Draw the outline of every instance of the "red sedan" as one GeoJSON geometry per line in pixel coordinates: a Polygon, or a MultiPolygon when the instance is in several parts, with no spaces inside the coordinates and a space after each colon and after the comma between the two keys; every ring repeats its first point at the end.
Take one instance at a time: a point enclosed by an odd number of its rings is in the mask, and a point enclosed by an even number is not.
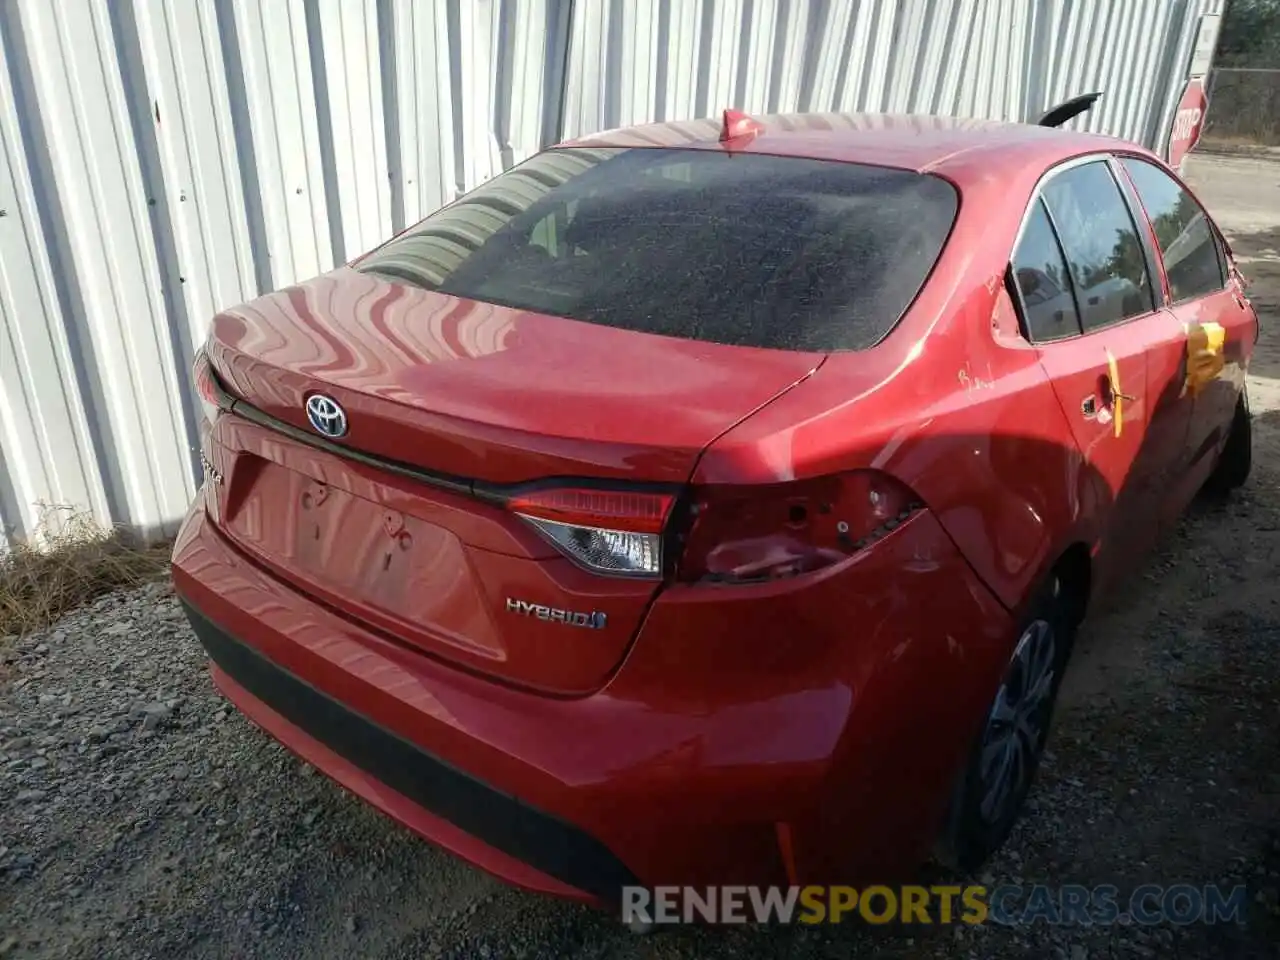
{"type": "Polygon", "coordinates": [[[614,130],[546,151],[494,179],[348,266],[217,315],[196,369],[207,416],[200,454],[207,478],[175,545],[174,579],[222,691],[261,727],[348,788],[424,837],[517,885],[612,906],[624,885],[882,881],[909,872],[934,850],[963,869],[980,864],[1006,837],[1031,784],[1077,623],[1204,486],[1227,491],[1247,478],[1251,431],[1243,379],[1258,327],[1224,238],[1188,189],[1152,154],[1127,142],[1030,125],[869,116],[742,116],[614,130]]]}

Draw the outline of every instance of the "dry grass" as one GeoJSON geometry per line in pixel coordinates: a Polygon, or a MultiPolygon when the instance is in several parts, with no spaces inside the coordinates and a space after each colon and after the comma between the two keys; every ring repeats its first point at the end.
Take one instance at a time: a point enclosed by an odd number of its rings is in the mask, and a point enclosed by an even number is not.
{"type": "Polygon", "coordinates": [[[1206,132],[1197,144],[1196,150],[1207,152],[1225,152],[1268,153],[1275,150],[1275,146],[1270,146],[1266,140],[1256,137],[1246,135],[1227,133],[1214,133],[1206,132]]]}
{"type": "Polygon", "coordinates": [[[168,575],[169,544],[143,545],[125,531],[104,529],[88,515],[67,507],[42,507],[40,533],[33,544],[16,544],[0,556],[0,637],[26,633],[49,625],[70,610],[114,590],[140,585],[168,575]]]}

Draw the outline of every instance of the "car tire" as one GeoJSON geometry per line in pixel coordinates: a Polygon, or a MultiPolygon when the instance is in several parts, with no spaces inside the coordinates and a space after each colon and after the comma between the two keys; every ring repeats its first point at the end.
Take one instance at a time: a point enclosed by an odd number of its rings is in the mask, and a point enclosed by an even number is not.
{"type": "Polygon", "coordinates": [[[1250,476],[1252,461],[1252,422],[1246,391],[1242,390],[1235,408],[1227,440],[1216,465],[1205,486],[1207,491],[1216,495],[1224,495],[1242,486],[1250,476]]]}
{"type": "Polygon", "coordinates": [[[973,873],[1002,846],[1016,822],[1031,787],[1044,750],[1059,689],[1075,635],[1080,604],[1068,594],[1064,581],[1055,574],[1039,593],[1021,627],[1004,674],[955,787],[943,832],[935,849],[935,859],[945,867],[961,873],[973,873]]]}

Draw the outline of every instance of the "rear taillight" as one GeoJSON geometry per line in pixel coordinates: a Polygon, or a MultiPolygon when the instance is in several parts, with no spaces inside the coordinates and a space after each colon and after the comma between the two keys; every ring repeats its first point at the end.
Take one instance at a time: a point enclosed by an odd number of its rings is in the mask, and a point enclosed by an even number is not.
{"type": "Polygon", "coordinates": [[[215,420],[221,407],[219,400],[220,392],[214,378],[210,362],[202,349],[196,357],[193,369],[193,375],[205,420],[211,423],[215,420]]]}
{"type": "Polygon", "coordinates": [[[839,562],[863,550],[895,529],[923,507],[911,490],[888,475],[868,470],[771,485],[694,487],[688,527],[676,574],[681,581],[740,583],[767,581],[810,573],[839,562]]]}
{"type": "Polygon", "coordinates": [[[551,488],[518,495],[507,500],[507,508],[524,519],[572,560],[591,571],[620,576],[659,577],[662,572],[662,532],[675,498],[673,494],[584,488],[551,488]]]}

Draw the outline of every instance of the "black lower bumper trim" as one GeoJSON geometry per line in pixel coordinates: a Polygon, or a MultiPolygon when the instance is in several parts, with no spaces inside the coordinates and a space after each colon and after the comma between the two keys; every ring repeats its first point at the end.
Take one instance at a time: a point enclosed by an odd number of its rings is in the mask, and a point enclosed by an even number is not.
{"type": "Polygon", "coordinates": [[[487,844],[549,876],[611,904],[620,902],[621,887],[638,883],[629,870],[598,840],[563,820],[537,810],[433,756],[326,695],[219,628],[184,600],[184,607],[198,639],[218,667],[261,702],[360,769],[427,810],[487,844]]]}

